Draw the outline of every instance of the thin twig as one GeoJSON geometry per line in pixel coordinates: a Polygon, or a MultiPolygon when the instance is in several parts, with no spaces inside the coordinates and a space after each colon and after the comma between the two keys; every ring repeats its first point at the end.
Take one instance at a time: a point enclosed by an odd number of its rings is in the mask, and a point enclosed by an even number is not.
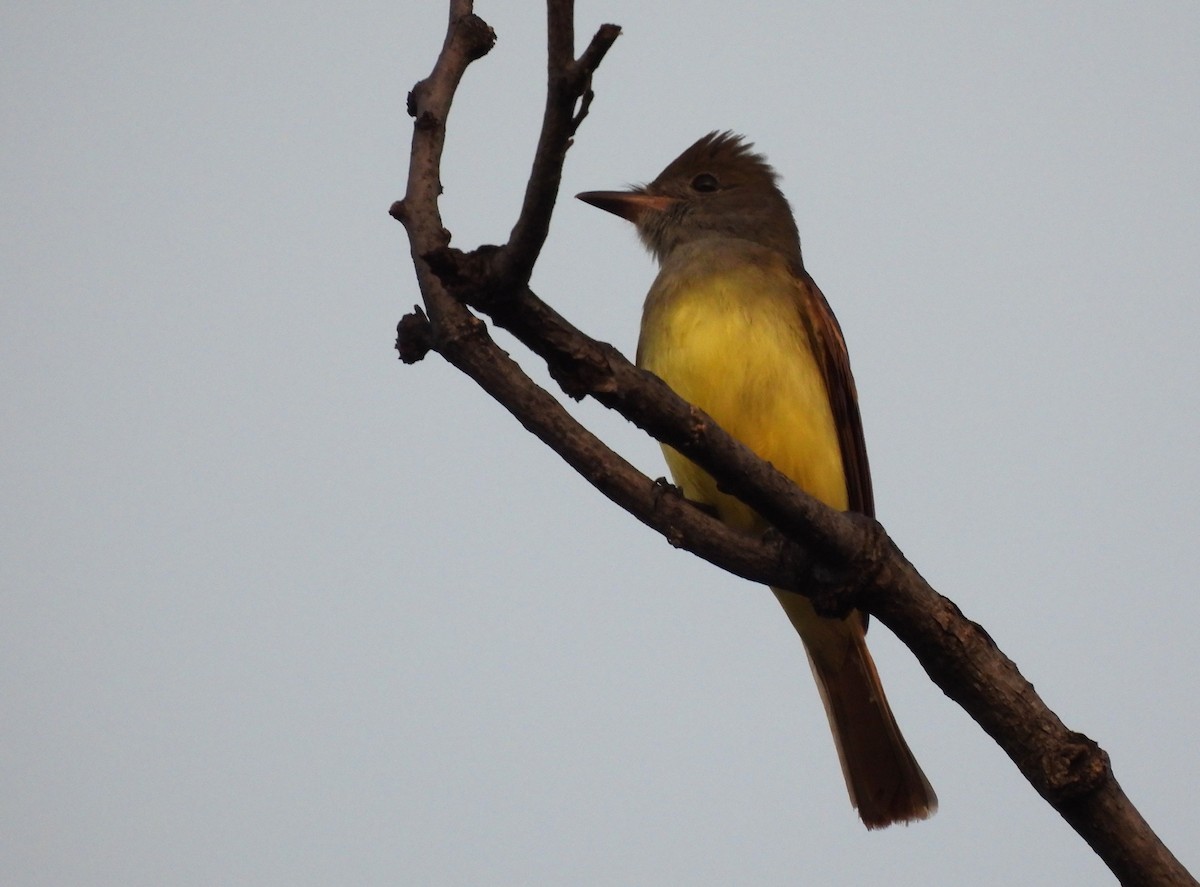
{"type": "Polygon", "coordinates": [[[620,28],[611,24],[602,25],[593,37],[583,57],[577,62],[573,57],[574,29],[572,0],[550,0],[547,7],[548,37],[547,94],[541,130],[520,214],[500,258],[497,271],[507,288],[521,288],[528,284],[535,263],[545,242],[560,185],[563,165],[572,137],[590,102],[588,96],[592,74],[620,34],[620,28]]]}

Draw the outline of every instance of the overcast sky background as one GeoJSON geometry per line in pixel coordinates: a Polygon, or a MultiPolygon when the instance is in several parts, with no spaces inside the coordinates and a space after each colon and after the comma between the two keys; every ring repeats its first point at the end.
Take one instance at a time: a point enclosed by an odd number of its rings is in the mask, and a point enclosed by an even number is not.
{"type": "MultiPolygon", "coordinates": [[[[405,368],[392,351],[395,322],[418,298],[402,229],[385,211],[402,194],[411,130],[404,95],[431,68],[445,33],[445,3],[3,4],[0,27],[3,457],[0,469],[0,877],[7,885],[1108,884],[1107,870],[882,626],[871,643],[901,725],[942,800],[931,822],[867,834],[851,810],[801,646],[771,595],[674,550],[596,493],[436,355],[405,368]]],[[[924,575],[990,632],[1063,719],[1107,748],[1126,791],[1184,862],[1200,872],[1198,729],[1200,330],[1200,12],[1194,3],[659,4],[580,2],[579,48],[604,20],[626,29],[595,79],[596,101],[567,162],[563,195],[647,180],[702,133],[728,127],[750,136],[778,168],[800,224],[807,264],[842,320],[857,377],[881,520],[924,575]]],[[[442,209],[457,246],[503,241],[515,219],[542,110],[545,25],[539,3],[480,3],[499,43],[467,73],[450,121],[442,209]]],[[[630,353],[653,265],[625,223],[565,198],[533,282],[538,293],[582,328],[630,353]]],[[[653,477],[664,473],[657,447],[617,417],[586,403],[572,410],[653,477]]],[[[543,380],[538,363],[513,343],[513,354],[543,380]]]]}

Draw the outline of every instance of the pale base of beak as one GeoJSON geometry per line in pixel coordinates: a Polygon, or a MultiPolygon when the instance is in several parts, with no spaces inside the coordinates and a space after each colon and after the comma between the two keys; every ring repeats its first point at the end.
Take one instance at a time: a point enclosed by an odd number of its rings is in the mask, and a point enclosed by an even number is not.
{"type": "Polygon", "coordinates": [[[677,202],[675,198],[651,195],[638,191],[592,191],[576,194],[577,198],[591,205],[619,216],[636,224],[641,216],[648,211],[664,212],[677,202]]]}

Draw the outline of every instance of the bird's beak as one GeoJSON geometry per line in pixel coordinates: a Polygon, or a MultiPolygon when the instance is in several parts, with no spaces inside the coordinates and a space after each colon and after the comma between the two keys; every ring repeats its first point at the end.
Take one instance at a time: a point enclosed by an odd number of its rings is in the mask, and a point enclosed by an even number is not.
{"type": "Polygon", "coordinates": [[[664,212],[677,202],[676,198],[650,195],[640,191],[592,191],[576,194],[577,198],[591,205],[619,216],[636,224],[646,212],[664,212]]]}

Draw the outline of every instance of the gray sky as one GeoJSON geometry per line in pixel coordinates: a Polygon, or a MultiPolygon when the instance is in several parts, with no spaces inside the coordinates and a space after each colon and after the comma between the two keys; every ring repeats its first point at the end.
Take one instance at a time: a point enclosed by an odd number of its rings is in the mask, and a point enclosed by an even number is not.
{"type": "MultiPolygon", "coordinates": [[[[870,638],[899,721],[942,800],[932,822],[868,835],[852,814],[800,643],[770,595],[674,550],[592,491],[485,396],[436,357],[404,368],[391,350],[395,321],[418,299],[402,230],[385,212],[402,191],[410,131],[403,96],[430,69],[444,34],[444,3],[3,4],[0,38],[4,453],[0,471],[0,874],[11,885],[408,884],[1111,884],[1103,866],[882,626],[870,638]]],[[[1126,791],[1185,862],[1197,871],[1198,500],[1200,271],[1200,16],[1194,3],[687,4],[580,3],[580,44],[602,20],[626,28],[595,81],[597,98],[568,161],[563,194],[649,179],[693,139],[716,127],[745,132],[779,169],[801,226],[807,264],[839,314],[857,374],[881,520],[926,578],[985,626],[1064,720],[1108,749],[1126,791]]],[[[443,209],[458,246],[503,241],[515,217],[541,113],[544,27],[540,4],[480,3],[500,42],[467,76],[451,119],[443,209]]],[[[565,199],[534,281],[539,294],[586,330],[630,352],[653,267],[624,223],[565,199]]],[[[617,417],[587,403],[571,409],[653,476],[664,473],[656,447],[617,417]]]]}

